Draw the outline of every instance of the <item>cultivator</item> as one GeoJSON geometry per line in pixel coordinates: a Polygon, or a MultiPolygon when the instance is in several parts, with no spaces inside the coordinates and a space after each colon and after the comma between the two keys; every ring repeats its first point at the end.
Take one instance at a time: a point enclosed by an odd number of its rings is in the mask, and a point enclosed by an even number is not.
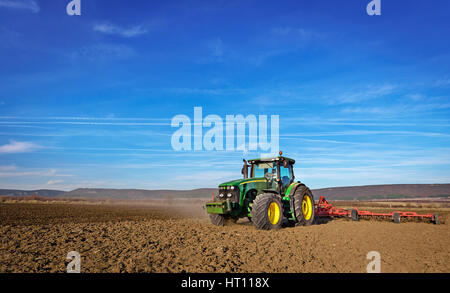
{"type": "Polygon", "coordinates": [[[334,206],[330,203],[322,196],[320,196],[319,201],[315,205],[315,216],[319,218],[330,217],[345,217],[350,218],[354,221],[358,221],[359,218],[380,219],[391,219],[396,223],[400,223],[402,218],[404,219],[427,220],[436,224],[440,224],[440,217],[436,214],[419,214],[415,212],[406,212],[398,211],[390,213],[377,213],[368,211],[360,210],[356,208],[348,209],[339,208],[334,206]]]}

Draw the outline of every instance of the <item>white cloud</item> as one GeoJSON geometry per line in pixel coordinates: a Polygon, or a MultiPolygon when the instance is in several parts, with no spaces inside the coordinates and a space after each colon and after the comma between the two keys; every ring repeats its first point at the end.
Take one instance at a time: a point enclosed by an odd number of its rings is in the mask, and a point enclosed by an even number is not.
{"type": "Polygon", "coordinates": [[[5,145],[0,146],[0,154],[22,153],[32,151],[39,147],[39,146],[33,143],[29,142],[22,142],[10,141],[10,143],[5,145]]]}
{"type": "Polygon", "coordinates": [[[32,12],[33,13],[37,13],[41,10],[40,9],[39,5],[33,0],[0,0],[0,7],[23,10],[28,10],[32,12]]]}
{"type": "Polygon", "coordinates": [[[142,25],[133,26],[126,28],[111,24],[112,23],[99,23],[94,25],[93,29],[94,31],[109,35],[116,35],[127,38],[137,37],[137,36],[148,33],[146,32],[148,31],[141,26],[142,25]]]}
{"type": "Polygon", "coordinates": [[[63,182],[63,180],[49,180],[46,184],[47,186],[56,185],[63,182]]]}

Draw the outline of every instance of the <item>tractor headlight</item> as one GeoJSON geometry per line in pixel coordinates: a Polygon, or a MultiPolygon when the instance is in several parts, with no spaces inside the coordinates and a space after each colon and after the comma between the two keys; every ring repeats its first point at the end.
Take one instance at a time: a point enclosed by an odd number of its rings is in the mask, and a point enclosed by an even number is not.
{"type": "Polygon", "coordinates": [[[235,188],[235,186],[231,186],[231,190],[234,190],[235,188]]]}
{"type": "Polygon", "coordinates": [[[224,197],[224,194],[223,193],[219,193],[219,197],[222,198],[224,197]]]}
{"type": "Polygon", "coordinates": [[[233,197],[232,196],[232,193],[228,193],[227,196],[229,198],[233,197]]]}

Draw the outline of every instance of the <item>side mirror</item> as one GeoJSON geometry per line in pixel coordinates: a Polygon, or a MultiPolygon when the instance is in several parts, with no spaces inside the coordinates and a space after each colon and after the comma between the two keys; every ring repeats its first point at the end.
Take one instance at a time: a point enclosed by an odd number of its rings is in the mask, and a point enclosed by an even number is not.
{"type": "Polygon", "coordinates": [[[289,166],[289,165],[288,161],[285,160],[284,162],[283,160],[283,164],[284,168],[288,168],[289,166]]]}
{"type": "Polygon", "coordinates": [[[243,160],[244,164],[242,169],[241,172],[243,175],[244,179],[247,179],[248,177],[248,165],[246,160],[244,158],[243,160]]]}

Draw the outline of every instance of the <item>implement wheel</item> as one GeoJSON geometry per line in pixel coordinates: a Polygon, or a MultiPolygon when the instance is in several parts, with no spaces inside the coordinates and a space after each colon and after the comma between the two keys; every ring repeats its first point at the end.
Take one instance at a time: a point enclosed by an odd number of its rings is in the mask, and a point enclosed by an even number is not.
{"type": "Polygon", "coordinates": [[[440,219],[438,214],[434,214],[433,219],[435,224],[438,225],[440,224],[440,219]]]}
{"type": "Polygon", "coordinates": [[[359,221],[359,215],[357,210],[356,209],[352,209],[351,212],[351,219],[354,221],[359,221]]]}
{"type": "Polygon", "coordinates": [[[401,219],[400,221],[400,214],[398,213],[394,213],[393,215],[393,219],[394,223],[400,223],[401,219]]]}
{"type": "Polygon", "coordinates": [[[225,217],[223,215],[219,214],[210,214],[210,219],[211,223],[217,226],[224,226],[225,224],[225,217]]]}
{"type": "Polygon", "coordinates": [[[314,223],[315,209],[315,202],[312,194],[309,188],[301,184],[297,189],[294,194],[294,209],[296,220],[296,224],[303,226],[311,225],[314,223]]]}
{"type": "Polygon", "coordinates": [[[257,229],[266,230],[278,229],[281,227],[283,218],[283,207],[280,198],[275,194],[268,193],[264,193],[256,197],[257,198],[253,201],[251,215],[252,213],[252,222],[257,229]]]}

